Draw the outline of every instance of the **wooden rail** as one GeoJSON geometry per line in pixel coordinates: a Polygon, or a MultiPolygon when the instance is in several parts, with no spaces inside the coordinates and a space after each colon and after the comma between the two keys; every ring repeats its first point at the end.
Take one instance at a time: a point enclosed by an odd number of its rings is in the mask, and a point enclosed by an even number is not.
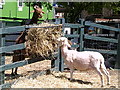
{"type": "Polygon", "coordinates": [[[66,23],[62,26],[66,27],[75,28],[79,28],[84,27],[84,25],[78,24],[74,24],[66,23]]]}
{"type": "MultiPolygon", "coordinates": [[[[42,57],[40,58],[28,59],[20,61],[13,63],[0,66],[0,72],[14,68],[26,65],[40,61],[44,60],[45,58],[42,57]]],[[[47,57],[46,58],[47,60],[47,57]]]]}
{"type": "Polygon", "coordinates": [[[99,24],[93,23],[91,23],[87,21],[85,23],[86,26],[90,26],[103,29],[114,31],[119,32],[120,30],[119,28],[117,28],[109,26],[99,24]]]}
{"type": "MultiPolygon", "coordinates": [[[[65,27],[74,28],[78,28],[78,30],[79,30],[77,34],[65,34],[64,36],[68,38],[79,38],[78,41],[79,39],[78,43],[80,44],[72,45],[72,47],[77,48],[79,48],[79,51],[89,51],[87,50],[91,51],[95,51],[105,54],[110,54],[117,55],[117,59],[119,57],[120,59],[120,54],[118,57],[118,51],[120,51],[119,49],[115,50],[108,50],[102,49],[88,48],[84,46],[84,41],[85,43],[84,39],[93,40],[106,42],[113,43],[120,45],[118,41],[118,37],[117,39],[111,38],[102,37],[98,36],[94,36],[86,34],[84,34],[84,29],[87,25],[87,27],[90,26],[97,28],[104,29],[111,31],[118,32],[119,34],[120,30],[119,28],[112,27],[110,26],[102,25],[98,24],[89,22],[90,21],[85,21],[81,19],[81,24],[76,24],[66,23],[63,25],[64,29],[65,27]]],[[[59,54],[58,58],[59,62],[58,67],[61,67],[61,69],[58,69],[62,71],[64,70],[63,60],[64,61],[61,55],[62,54],[59,54]]],[[[59,53],[62,53],[60,51],[59,49],[59,53]]]]}
{"type": "MultiPolygon", "coordinates": [[[[31,26],[16,26],[16,27],[0,28],[0,88],[3,88],[9,86],[7,87],[11,86],[8,84],[4,84],[4,75],[5,77],[4,71],[7,70],[17,67],[23,66],[26,65],[40,61],[43,59],[42,56],[39,60],[38,58],[33,60],[34,59],[28,59],[21,61],[10,64],[5,65],[5,54],[3,53],[7,53],[10,52],[14,50],[18,50],[26,48],[25,47],[24,43],[20,44],[13,45],[9,46],[5,46],[5,35],[8,34],[17,33],[25,30],[25,28],[37,28],[39,27],[31,26]]],[[[81,20],[81,24],[72,24],[66,23],[62,25],[64,30],[64,27],[77,28],[78,28],[78,34],[73,34],[67,35],[66,33],[65,37],[72,38],[79,38],[78,41],[79,44],[75,45],[72,45],[72,47],[76,47],[77,49],[79,46],[79,51],[88,50],[97,51],[103,53],[109,54],[113,54],[117,55],[119,53],[116,51],[120,51],[118,47],[118,50],[106,50],[100,49],[88,48],[84,47],[84,39],[88,39],[93,40],[101,41],[113,43],[117,43],[119,46],[120,44],[120,42],[119,43],[118,41],[118,39],[109,38],[93,36],[85,34],[84,33],[84,27],[87,26],[91,26],[104,29],[113,31],[118,32],[120,32],[120,29],[118,28],[116,28],[108,26],[98,24],[87,22],[86,22],[83,20],[81,20]]],[[[54,65],[57,71],[63,71],[64,69],[64,61],[61,54],[61,50],[59,48],[58,51],[55,56],[57,58],[54,63],[54,65]]],[[[120,58],[120,54],[119,56],[116,58],[120,58]]],[[[46,27],[41,27],[44,28],[46,27]]],[[[120,38],[119,40],[120,41],[120,38]]]]}
{"type": "Polygon", "coordinates": [[[25,47],[24,43],[15,45],[7,46],[0,47],[0,54],[8,52],[11,52],[15,50],[20,50],[25,48],[25,47]]]}
{"type": "MultiPolygon", "coordinates": [[[[46,27],[42,27],[36,26],[38,27],[32,26],[18,26],[14,27],[0,28],[0,88],[3,88],[10,87],[10,84],[6,83],[5,85],[4,82],[4,78],[5,76],[4,71],[7,70],[18,67],[26,65],[40,61],[46,59],[50,58],[48,57],[43,57],[32,59],[27,59],[22,61],[14,62],[16,63],[6,64],[5,66],[5,57],[6,53],[12,52],[12,51],[16,50],[20,50],[25,48],[25,47],[24,43],[18,44],[7,46],[5,46],[5,41],[10,41],[12,40],[5,40],[5,35],[9,35],[23,31],[27,28],[46,28],[57,27],[60,25],[54,25],[56,26],[46,27]]],[[[54,57],[57,57],[57,54],[55,54],[54,57]]],[[[13,42],[13,40],[11,41],[13,42]]]]}
{"type": "Polygon", "coordinates": [[[96,40],[101,41],[109,42],[114,43],[118,43],[118,40],[116,39],[114,39],[102,37],[93,36],[85,34],[84,37],[86,39],[96,40]]]}
{"type": "Polygon", "coordinates": [[[20,32],[25,30],[25,26],[15,26],[17,27],[12,27],[4,28],[0,28],[0,34],[7,34],[20,32]]]}
{"type": "Polygon", "coordinates": [[[86,51],[95,51],[105,54],[112,54],[117,55],[117,50],[110,50],[98,49],[86,48],[83,49],[86,51]]]}

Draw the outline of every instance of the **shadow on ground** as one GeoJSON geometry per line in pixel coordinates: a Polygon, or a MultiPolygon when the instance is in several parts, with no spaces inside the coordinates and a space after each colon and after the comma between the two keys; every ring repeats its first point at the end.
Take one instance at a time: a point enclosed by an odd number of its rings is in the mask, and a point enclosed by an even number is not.
{"type": "Polygon", "coordinates": [[[56,78],[64,79],[62,78],[64,78],[68,80],[71,82],[78,82],[76,83],[83,84],[89,84],[93,85],[93,83],[86,81],[75,79],[74,79],[71,81],[70,80],[70,78],[69,78],[64,75],[56,76],[53,74],[52,75],[56,78]]]}

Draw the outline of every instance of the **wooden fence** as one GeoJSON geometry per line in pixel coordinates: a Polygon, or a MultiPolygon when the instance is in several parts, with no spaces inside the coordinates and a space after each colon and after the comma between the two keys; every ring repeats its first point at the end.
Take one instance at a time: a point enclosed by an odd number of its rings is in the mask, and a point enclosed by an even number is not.
{"type": "MultiPolygon", "coordinates": [[[[92,26],[98,28],[100,28],[113,31],[118,32],[120,35],[120,29],[118,28],[111,27],[109,26],[101,25],[93,23],[88,22],[83,20],[81,20],[81,24],[73,24],[67,23],[63,24],[63,31],[65,27],[73,28],[77,28],[78,30],[78,34],[66,34],[63,36],[70,38],[79,38],[78,40],[79,44],[71,46],[74,47],[79,47],[79,51],[89,50],[96,51],[103,53],[111,54],[115,54],[117,55],[117,61],[119,61],[118,59],[120,59],[120,55],[117,54],[120,53],[120,49],[118,47],[118,50],[112,50],[108,51],[95,49],[87,48],[84,47],[84,39],[89,39],[101,41],[117,43],[119,47],[120,45],[120,37],[116,38],[118,39],[113,39],[102,37],[93,36],[85,34],[84,35],[84,30],[85,26],[92,26]]],[[[22,31],[24,31],[26,27],[24,26],[15,26],[17,27],[0,28],[0,88],[3,88],[10,87],[10,83],[9,85],[8,83],[4,84],[5,83],[4,80],[5,75],[4,71],[7,70],[17,67],[23,66],[29,64],[33,63],[38,61],[38,59],[37,59],[31,60],[33,59],[25,60],[21,61],[5,65],[5,53],[10,52],[14,51],[12,50],[18,50],[23,49],[25,48],[24,43],[20,44],[13,45],[7,46],[5,46],[5,35],[7,34],[16,33],[22,31]]],[[[64,69],[64,61],[60,53],[62,51],[58,50],[58,54],[57,58],[54,63],[53,62],[55,68],[56,68],[55,70],[59,71],[63,71],[64,69]]]]}
{"type": "MultiPolygon", "coordinates": [[[[64,28],[69,27],[70,29],[75,28],[73,29],[77,28],[78,29],[77,34],[65,34],[64,36],[68,38],[78,38],[78,44],[74,45],[71,46],[73,47],[75,47],[80,48],[76,50],[81,51],[95,51],[105,54],[110,54],[117,55],[117,59],[116,61],[115,68],[120,68],[119,65],[120,67],[120,54],[119,56],[120,52],[120,28],[117,28],[109,26],[99,24],[93,23],[92,23],[88,21],[81,20],[81,24],[74,24],[66,23],[62,26],[64,26],[64,28]],[[103,29],[116,32],[118,33],[118,35],[117,39],[111,38],[102,37],[98,36],[94,36],[87,34],[86,35],[84,31],[86,26],[89,27],[91,27],[103,29]],[[85,39],[92,40],[101,41],[113,43],[117,44],[117,46],[116,50],[109,50],[101,49],[89,48],[85,47],[84,42],[85,44],[85,39]]],[[[58,61],[55,61],[59,64],[57,64],[59,68],[57,69],[60,71],[64,71],[65,65],[64,66],[64,61],[61,55],[61,51],[59,49],[59,55],[58,53],[59,57],[58,55],[58,61]]]]}
{"type": "MultiPolygon", "coordinates": [[[[19,61],[14,63],[8,64],[5,65],[5,57],[6,53],[11,52],[13,52],[15,50],[20,50],[25,48],[25,47],[24,43],[12,45],[6,46],[5,43],[8,42],[14,42],[14,40],[6,40],[5,36],[8,35],[14,35],[12,34],[20,33],[20,32],[25,30],[27,28],[42,28],[40,27],[36,27],[28,25],[26,26],[21,26],[9,27],[5,27],[4,23],[1,22],[0,29],[0,88],[7,88],[11,86],[11,85],[10,83],[6,83],[5,85],[5,79],[4,81],[5,77],[5,70],[7,70],[18,67],[26,65],[40,61],[44,59],[43,57],[42,59],[42,57],[38,59],[39,58],[37,58],[33,60],[34,59],[30,59],[19,61]]],[[[60,24],[60,23],[64,23],[64,19],[63,18],[59,18],[55,23],[60,24]]],[[[41,27],[44,28],[48,28],[46,27],[41,27]]],[[[57,56],[56,54],[55,57],[57,56]]],[[[52,65],[54,64],[53,62],[52,65]]],[[[54,27],[53,25],[52,27],[54,27]]]]}

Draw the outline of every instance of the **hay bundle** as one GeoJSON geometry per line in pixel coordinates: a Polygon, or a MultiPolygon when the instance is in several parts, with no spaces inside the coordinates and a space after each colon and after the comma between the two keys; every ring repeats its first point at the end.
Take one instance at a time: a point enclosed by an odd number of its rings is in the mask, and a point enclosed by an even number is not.
{"type": "Polygon", "coordinates": [[[45,23],[43,24],[41,24],[36,27],[40,27],[38,28],[32,28],[28,30],[28,34],[26,38],[27,39],[26,46],[26,50],[29,57],[30,58],[34,58],[43,56],[41,57],[47,57],[53,54],[54,52],[57,48],[57,43],[56,39],[62,35],[61,32],[61,25],[58,25],[45,23]]]}

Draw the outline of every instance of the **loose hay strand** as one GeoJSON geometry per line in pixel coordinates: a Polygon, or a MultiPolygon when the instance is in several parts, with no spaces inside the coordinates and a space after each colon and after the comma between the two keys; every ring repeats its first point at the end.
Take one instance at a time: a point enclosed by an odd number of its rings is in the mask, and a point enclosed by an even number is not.
{"type": "MultiPolygon", "coordinates": [[[[47,57],[53,54],[54,52],[57,48],[57,43],[56,39],[60,37],[62,34],[61,29],[62,29],[61,25],[57,25],[53,24],[44,23],[39,25],[38,24],[38,27],[40,27],[42,28],[31,28],[28,30],[28,34],[26,38],[27,39],[26,46],[26,50],[29,57],[30,58],[35,58],[43,56],[41,57],[47,57]],[[45,27],[47,28],[44,28],[45,27]]],[[[33,27],[37,27],[37,26],[35,26],[33,27]]]]}

